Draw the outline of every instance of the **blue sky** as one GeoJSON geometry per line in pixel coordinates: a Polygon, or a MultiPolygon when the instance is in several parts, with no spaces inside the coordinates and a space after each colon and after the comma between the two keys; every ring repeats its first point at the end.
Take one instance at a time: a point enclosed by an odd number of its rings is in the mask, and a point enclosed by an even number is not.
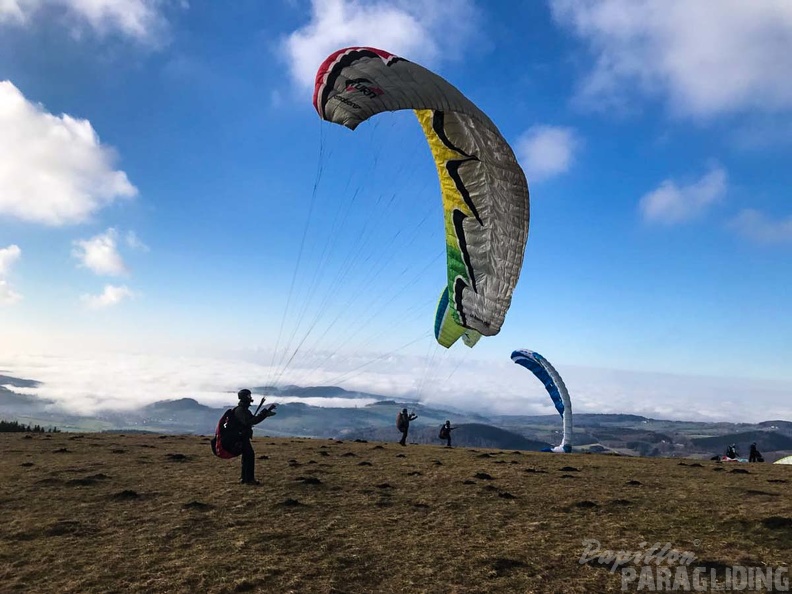
{"type": "Polygon", "coordinates": [[[792,6],[785,2],[619,0],[526,2],[315,0],[184,2],[133,0],[11,0],[0,6],[0,369],[46,381],[38,393],[80,410],[125,403],[188,395],[218,403],[241,385],[278,381],[338,383],[353,388],[512,412],[551,412],[542,390],[509,362],[514,348],[534,348],[553,362],[567,381],[577,411],[632,412],[675,418],[792,419],[792,324],[787,297],[792,269],[792,207],[790,203],[792,128],[792,6]],[[320,122],[311,104],[312,76],[328,53],[353,44],[380,47],[431,68],[454,84],[490,116],[515,150],[531,190],[531,225],[524,268],[503,330],[469,350],[460,344],[443,351],[430,336],[434,309],[444,278],[442,224],[436,175],[426,144],[411,113],[383,114],[352,131],[320,122]]]}

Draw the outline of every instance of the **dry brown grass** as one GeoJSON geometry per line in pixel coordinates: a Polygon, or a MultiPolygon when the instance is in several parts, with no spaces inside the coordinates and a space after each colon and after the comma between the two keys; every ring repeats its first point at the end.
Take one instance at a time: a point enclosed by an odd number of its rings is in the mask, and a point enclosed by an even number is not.
{"type": "Polygon", "coordinates": [[[699,563],[779,566],[788,562],[792,545],[791,468],[764,464],[731,466],[677,460],[508,452],[303,439],[256,438],[257,473],[261,486],[238,485],[239,462],[213,458],[206,437],[78,434],[35,435],[0,434],[0,591],[65,593],[244,592],[398,593],[403,592],[602,592],[619,590],[620,577],[598,563],[579,564],[583,538],[598,539],[604,548],[636,550],[641,542],[671,542],[677,549],[694,551],[699,563]]]}

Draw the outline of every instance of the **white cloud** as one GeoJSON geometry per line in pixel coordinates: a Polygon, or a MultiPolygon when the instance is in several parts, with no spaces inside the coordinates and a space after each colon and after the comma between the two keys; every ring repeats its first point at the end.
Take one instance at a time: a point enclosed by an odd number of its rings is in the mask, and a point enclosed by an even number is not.
{"type": "Polygon", "coordinates": [[[30,222],[54,226],[80,223],[89,219],[95,212],[119,198],[127,198],[136,195],[137,191],[124,172],[113,170],[115,155],[113,150],[101,144],[90,123],[67,115],[55,116],[44,111],[42,107],[29,102],[10,81],[0,81],[0,217],[4,215],[30,222]]]}
{"type": "Polygon", "coordinates": [[[118,232],[111,227],[105,233],[97,235],[87,240],[77,240],[73,242],[75,246],[71,254],[79,260],[79,265],[89,269],[99,275],[116,276],[125,275],[128,271],[117,249],[118,232]]]}
{"type": "Polygon", "coordinates": [[[149,247],[141,241],[137,235],[134,231],[128,231],[125,236],[125,241],[128,247],[133,249],[142,251],[147,252],[149,251],[149,247]]]}
{"type": "Polygon", "coordinates": [[[86,306],[91,309],[101,309],[114,306],[118,304],[125,299],[134,297],[134,293],[126,286],[105,285],[103,292],[98,295],[82,295],[81,299],[86,306]]]}
{"type": "Polygon", "coordinates": [[[21,249],[16,245],[13,244],[5,248],[0,248],[0,305],[11,305],[21,300],[21,295],[13,290],[11,286],[7,283],[6,277],[9,273],[12,265],[18,260],[21,255],[21,249]]]}
{"type": "Polygon", "coordinates": [[[26,3],[25,0],[3,0],[0,4],[0,24],[6,22],[13,22],[20,23],[25,22],[26,18],[24,7],[26,3]]]}
{"type": "Polygon", "coordinates": [[[48,14],[63,17],[63,21],[75,27],[74,33],[79,35],[79,29],[86,25],[99,35],[107,35],[117,33],[142,43],[158,45],[167,31],[167,22],[159,10],[164,3],[162,0],[0,0],[0,24],[6,23],[24,26],[30,25],[34,19],[48,14]]]}
{"type": "Polygon", "coordinates": [[[5,277],[8,273],[12,265],[18,260],[21,255],[21,249],[16,245],[13,244],[5,248],[0,248],[0,277],[5,277]]]}
{"type": "Polygon", "coordinates": [[[304,88],[311,88],[314,83],[317,69],[329,54],[340,48],[357,45],[377,47],[428,65],[458,57],[473,37],[477,20],[473,0],[448,0],[441,2],[430,0],[311,0],[311,21],[288,36],[281,44],[295,82],[304,88]]]}
{"type": "Polygon", "coordinates": [[[8,282],[0,278],[0,305],[12,305],[20,301],[22,297],[19,293],[15,292],[7,283],[8,282]]]}
{"type": "Polygon", "coordinates": [[[306,397],[278,396],[277,400],[278,404],[298,403],[313,406],[329,408],[361,408],[380,401],[382,399],[368,398],[355,398],[333,397],[326,398],[320,397],[306,397]]]}
{"type": "Polygon", "coordinates": [[[524,168],[529,182],[540,181],[566,172],[571,166],[574,160],[574,155],[582,143],[572,128],[548,126],[533,126],[519,137],[515,145],[515,149],[518,160],[524,168]]]}
{"type": "Polygon", "coordinates": [[[646,221],[670,225],[689,221],[703,214],[707,208],[721,200],[725,194],[727,186],[727,175],[724,169],[717,166],[699,180],[688,185],[678,186],[673,180],[666,180],[656,189],[643,196],[639,203],[639,209],[646,221]]]}
{"type": "Polygon", "coordinates": [[[592,71],[583,82],[580,96],[588,105],[606,108],[624,102],[636,92],[667,99],[675,112],[685,116],[704,117],[753,109],[773,111],[792,109],[792,3],[787,0],[764,0],[757,2],[737,0],[558,0],[550,0],[554,19],[587,43],[596,60],[592,71]]]}
{"type": "Polygon", "coordinates": [[[759,243],[773,244],[792,243],[792,215],[782,220],[773,220],[763,213],[753,209],[744,209],[727,225],[739,234],[759,243]]]}

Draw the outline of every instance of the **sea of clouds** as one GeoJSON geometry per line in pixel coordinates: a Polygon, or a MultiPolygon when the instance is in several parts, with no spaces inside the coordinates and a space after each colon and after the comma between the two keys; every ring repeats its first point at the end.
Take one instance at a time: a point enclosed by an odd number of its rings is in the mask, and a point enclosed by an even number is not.
{"type": "MultiPolygon", "coordinates": [[[[50,400],[57,407],[73,413],[89,415],[101,410],[129,410],[158,401],[190,397],[205,405],[221,407],[234,403],[239,388],[269,385],[336,386],[372,396],[352,397],[269,397],[269,402],[301,402],[315,406],[361,407],[381,399],[417,400],[426,405],[495,414],[556,414],[544,388],[528,371],[508,361],[477,360],[467,356],[463,363],[452,358],[390,355],[379,359],[371,354],[339,357],[322,361],[321,368],[310,358],[290,367],[273,364],[273,357],[264,353],[244,352],[222,356],[197,355],[179,356],[149,353],[122,353],[106,351],[35,354],[0,353],[0,374],[40,382],[36,388],[3,386],[14,392],[50,400]]],[[[631,413],[658,419],[753,422],[776,419],[792,419],[792,384],[776,381],[739,378],[708,377],[590,368],[554,362],[568,387],[575,413],[631,413]]]]}

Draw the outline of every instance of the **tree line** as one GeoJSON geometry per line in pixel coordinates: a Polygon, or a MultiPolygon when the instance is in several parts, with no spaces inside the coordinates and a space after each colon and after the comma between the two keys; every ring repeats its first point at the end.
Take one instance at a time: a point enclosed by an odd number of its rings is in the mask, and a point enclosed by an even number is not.
{"type": "Polygon", "coordinates": [[[32,426],[29,424],[25,425],[20,423],[17,421],[10,421],[0,420],[0,432],[17,432],[40,433],[56,433],[61,431],[55,426],[45,428],[37,424],[32,426]]]}

